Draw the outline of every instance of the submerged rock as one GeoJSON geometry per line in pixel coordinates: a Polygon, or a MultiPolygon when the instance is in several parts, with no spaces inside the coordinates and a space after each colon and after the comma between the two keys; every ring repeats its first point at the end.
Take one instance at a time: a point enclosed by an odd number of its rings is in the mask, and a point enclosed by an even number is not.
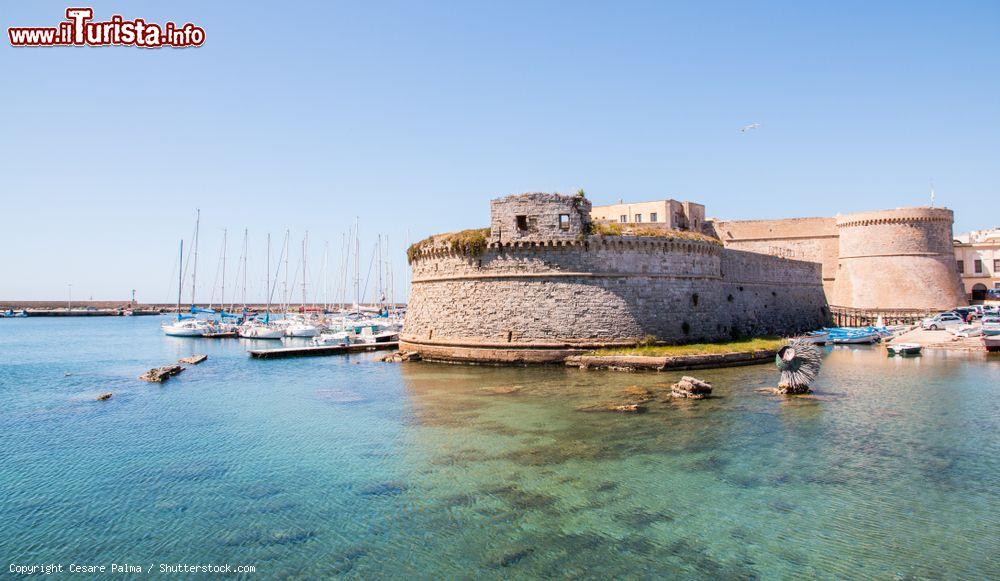
{"type": "Polygon", "coordinates": [[[683,376],[681,380],[671,386],[671,397],[677,398],[702,399],[711,394],[712,390],[711,383],[689,376],[683,376]]]}
{"type": "Polygon", "coordinates": [[[641,413],[646,411],[646,406],[635,403],[625,403],[609,401],[599,403],[581,406],[575,408],[579,411],[593,412],[596,411],[608,411],[622,413],[641,413]]]}
{"type": "Polygon", "coordinates": [[[506,395],[518,393],[522,391],[523,387],[519,385],[514,385],[512,386],[493,386],[481,388],[481,391],[489,394],[498,395],[506,395]]]}
{"type": "Polygon", "coordinates": [[[784,395],[802,395],[812,393],[808,385],[779,385],[779,387],[774,390],[774,393],[784,395]]]}
{"type": "Polygon", "coordinates": [[[421,358],[418,352],[414,351],[395,351],[385,355],[380,358],[380,361],[387,362],[419,361],[421,358]]]}
{"type": "Polygon", "coordinates": [[[138,379],[149,382],[162,382],[169,378],[182,372],[185,369],[180,365],[169,365],[151,369],[144,374],[140,375],[138,379]]]}
{"type": "Polygon", "coordinates": [[[639,386],[631,386],[626,388],[614,399],[603,402],[581,406],[576,409],[580,411],[609,411],[621,413],[640,413],[646,411],[645,404],[653,400],[654,396],[650,390],[639,386]]]}
{"type": "Polygon", "coordinates": [[[108,392],[98,395],[96,399],[99,401],[102,401],[107,400],[111,398],[113,394],[111,392],[108,392]]]}

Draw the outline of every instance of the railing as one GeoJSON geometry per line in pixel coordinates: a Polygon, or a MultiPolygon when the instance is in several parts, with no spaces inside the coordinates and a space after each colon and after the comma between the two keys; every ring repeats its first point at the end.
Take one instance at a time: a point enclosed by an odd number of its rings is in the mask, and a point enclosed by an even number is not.
{"type": "Polygon", "coordinates": [[[937,313],[936,311],[909,309],[865,309],[831,306],[830,311],[833,321],[838,326],[851,327],[875,325],[881,316],[884,325],[914,324],[919,323],[923,318],[931,316],[937,313]]]}

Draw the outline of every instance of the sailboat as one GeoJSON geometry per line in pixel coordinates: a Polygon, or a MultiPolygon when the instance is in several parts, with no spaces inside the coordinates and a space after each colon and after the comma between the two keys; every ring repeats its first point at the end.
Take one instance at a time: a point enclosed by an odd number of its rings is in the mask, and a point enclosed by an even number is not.
{"type": "Polygon", "coordinates": [[[270,234],[267,235],[267,247],[266,300],[267,302],[265,312],[262,320],[256,319],[249,322],[240,327],[239,332],[239,336],[244,338],[255,339],[280,340],[284,334],[283,330],[270,325],[270,301],[271,297],[270,272],[270,234]]]}
{"type": "Polygon", "coordinates": [[[183,286],[183,269],[181,266],[183,262],[183,240],[180,241],[180,259],[178,263],[178,295],[176,307],[177,315],[176,321],[169,323],[163,323],[161,327],[165,335],[179,337],[198,337],[203,335],[210,330],[207,322],[202,320],[197,319],[192,315],[184,315],[181,311],[180,305],[183,286]]]}
{"type": "Polygon", "coordinates": [[[288,337],[301,338],[309,338],[316,337],[320,333],[318,327],[307,320],[305,313],[307,296],[307,255],[308,233],[307,231],[303,239],[302,248],[302,301],[301,306],[302,318],[291,323],[285,328],[285,333],[288,337]]]}

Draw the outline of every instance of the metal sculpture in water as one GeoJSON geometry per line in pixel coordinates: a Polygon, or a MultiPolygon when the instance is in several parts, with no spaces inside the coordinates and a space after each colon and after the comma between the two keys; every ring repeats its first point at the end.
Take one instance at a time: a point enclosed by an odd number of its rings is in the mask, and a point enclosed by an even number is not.
{"type": "Polygon", "coordinates": [[[788,344],[779,349],[776,356],[776,365],[781,373],[778,389],[778,393],[787,394],[802,394],[810,392],[809,385],[818,375],[822,362],[820,351],[814,344],[801,340],[793,340],[788,344]]]}

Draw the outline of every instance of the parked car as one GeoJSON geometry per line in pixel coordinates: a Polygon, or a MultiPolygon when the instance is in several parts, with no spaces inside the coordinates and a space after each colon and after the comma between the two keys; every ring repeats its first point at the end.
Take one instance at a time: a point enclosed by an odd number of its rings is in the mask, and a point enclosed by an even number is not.
{"type": "Polygon", "coordinates": [[[984,308],[984,316],[996,316],[1000,315],[1000,307],[993,305],[985,305],[984,308]]]}
{"type": "Polygon", "coordinates": [[[964,323],[963,317],[959,314],[951,312],[947,312],[936,315],[932,317],[926,318],[922,321],[921,325],[923,329],[934,330],[943,329],[960,325],[964,323]]]}

